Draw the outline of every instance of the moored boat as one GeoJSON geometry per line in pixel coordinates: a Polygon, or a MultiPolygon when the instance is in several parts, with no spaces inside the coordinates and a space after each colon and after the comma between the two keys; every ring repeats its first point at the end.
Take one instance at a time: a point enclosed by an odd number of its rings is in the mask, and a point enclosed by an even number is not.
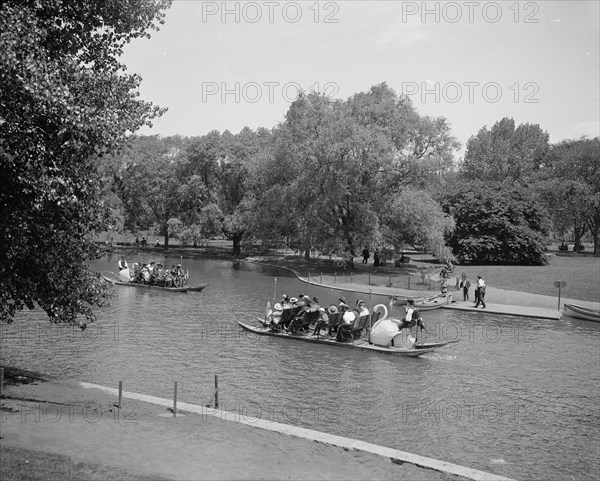
{"type": "Polygon", "coordinates": [[[409,349],[394,347],[387,347],[375,345],[368,342],[368,340],[360,338],[350,342],[339,342],[328,336],[313,336],[309,334],[291,334],[287,332],[274,332],[266,327],[256,327],[238,320],[238,324],[245,330],[254,334],[267,336],[276,337],[313,343],[347,348],[398,356],[413,357],[417,357],[432,351],[432,348],[409,349]]]}
{"type": "Polygon", "coordinates": [[[424,300],[424,298],[422,297],[415,297],[396,295],[394,295],[389,297],[390,300],[389,303],[390,306],[403,306],[407,304],[409,300],[411,300],[415,302],[424,300]]]}
{"type": "Polygon", "coordinates": [[[419,309],[421,311],[426,311],[440,308],[452,302],[452,296],[450,295],[439,294],[431,297],[421,299],[414,302],[414,307],[419,309]]]}
{"type": "Polygon", "coordinates": [[[600,310],[597,310],[574,304],[568,304],[564,303],[564,314],[570,317],[592,321],[596,322],[600,322],[600,310]]]}

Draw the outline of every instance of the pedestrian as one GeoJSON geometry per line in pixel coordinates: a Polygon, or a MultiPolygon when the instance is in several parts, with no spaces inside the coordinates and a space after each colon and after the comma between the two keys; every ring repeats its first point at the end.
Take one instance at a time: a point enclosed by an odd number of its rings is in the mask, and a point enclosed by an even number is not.
{"type": "Polygon", "coordinates": [[[374,255],[374,265],[375,267],[379,266],[380,262],[379,251],[380,250],[376,249],[374,255]]]}
{"type": "Polygon", "coordinates": [[[471,284],[466,275],[463,271],[461,274],[461,278],[460,282],[457,282],[457,287],[461,288],[463,292],[463,300],[468,302],[469,298],[469,291],[471,284]]]}
{"type": "Polygon", "coordinates": [[[486,286],[484,279],[483,280],[481,276],[476,276],[478,277],[477,286],[476,290],[478,291],[477,299],[476,301],[475,308],[479,307],[480,302],[482,304],[482,308],[485,309],[486,308],[485,299],[484,301],[485,296],[486,286]]]}
{"type": "Polygon", "coordinates": [[[370,256],[370,254],[369,250],[367,246],[366,245],[362,252],[363,258],[362,264],[367,264],[370,256]]]}

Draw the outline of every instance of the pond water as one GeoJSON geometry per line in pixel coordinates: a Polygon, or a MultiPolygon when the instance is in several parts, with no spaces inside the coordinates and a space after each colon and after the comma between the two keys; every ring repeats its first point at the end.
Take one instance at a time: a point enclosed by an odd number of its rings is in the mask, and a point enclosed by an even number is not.
{"type": "MultiPolygon", "coordinates": [[[[445,310],[424,313],[429,333],[427,340],[459,339],[459,343],[416,358],[404,358],[258,336],[241,330],[235,320],[250,320],[247,311],[262,316],[267,301],[286,293],[293,297],[302,292],[320,298],[322,306],[334,303],[344,294],[352,305],[361,296],[371,305],[388,302],[386,297],[358,295],[305,285],[284,270],[242,262],[183,259],[190,272],[190,284],[208,282],[205,291],[182,294],[118,287],[111,306],[99,311],[98,321],[83,332],[76,328],[51,326],[41,312],[24,312],[11,326],[1,326],[1,363],[113,387],[122,379],[125,390],[172,398],[173,381],[178,381],[178,400],[205,405],[212,396],[215,373],[219,376],[220,407],[224,410],[346,436],[503,475],[523,479],[597,479],[600,475],[600,324],[573,320],[553,321],[445,310]]],[[[96,271],[116,270],[117,257],[111,254],[94,264],[96,271]]],[[[400,318],[402,307],[391,312],[400,318]]],[[[167,265],[177,261],[166,258],[167,265]]]]}

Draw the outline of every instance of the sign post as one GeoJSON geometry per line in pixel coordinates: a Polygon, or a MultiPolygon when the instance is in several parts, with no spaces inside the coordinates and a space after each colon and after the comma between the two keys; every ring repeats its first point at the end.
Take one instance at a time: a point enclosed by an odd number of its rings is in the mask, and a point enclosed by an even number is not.
{"type": "Polygon", "coordinates": [[[558,309],[560,312],[560,307],[561,289],[567,286],[565,281],[558,281],[558,280],[554,282],[554,286],[558,288],[558,309]]]}

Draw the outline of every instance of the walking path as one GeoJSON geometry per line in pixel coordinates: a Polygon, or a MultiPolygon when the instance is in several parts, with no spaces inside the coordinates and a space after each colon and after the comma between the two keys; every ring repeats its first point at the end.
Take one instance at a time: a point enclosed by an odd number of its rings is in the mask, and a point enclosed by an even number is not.
{"type": "MultiPolygon", "coordinates": [[[[558,301],[555,297],[497,288],[487,286],[486,291],[486,312],[500,314],[554,320],[562,319],[563,314],[562,310],[558,310],[558,301]],[[487,299],[493,299],[494,303],[487,302],[487,299]]],[[[312,285],[339,290],[366,294],[388,296],[429,297],[436,293],[426,290],[410,290],[393,287],[379,286],[347,282],[344,278],[336,277],[334,282],[333,276],[320,276],[318,281],[313,277],[302,277],[292,270],[288,269],[296,275],[298,279],[312,285]]],[[[443,308],[470,311],[484,311],[480,308],[476,310],[472,302],[457,300],[462,298],[462,293],[457,290],[448,292],[453,295],[454,302],[443,308]]],[[[596,303],[567,298],[561,298],[561,307],[566,303],[575,303],[587,307],[599,309],[600,304],[596,303]]]]}

